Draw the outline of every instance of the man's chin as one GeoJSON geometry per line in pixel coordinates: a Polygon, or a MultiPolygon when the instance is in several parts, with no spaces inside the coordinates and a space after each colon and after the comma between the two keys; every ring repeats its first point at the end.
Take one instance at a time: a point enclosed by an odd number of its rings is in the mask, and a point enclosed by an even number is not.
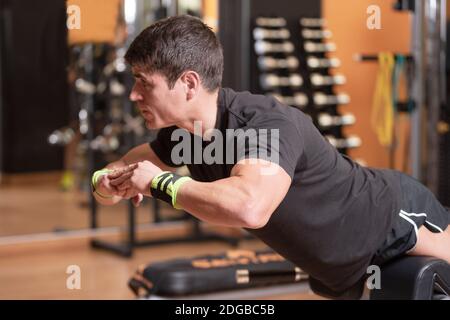
{"type": "Polygon", "coordinates": [[[169,126],[163,124],[163,123],[158,122],[152,119],[153,120],[145,120],[145,125],[147,129],[152,130],[156,130],[164,128],[169,126]]]}

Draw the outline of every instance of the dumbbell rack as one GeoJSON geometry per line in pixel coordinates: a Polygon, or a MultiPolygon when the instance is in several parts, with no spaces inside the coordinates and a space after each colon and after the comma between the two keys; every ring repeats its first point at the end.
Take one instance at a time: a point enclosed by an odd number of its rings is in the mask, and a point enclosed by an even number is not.
{"type": "Polygon", "coordinates": [[[284,18],[271,18],[261,17],[256,19],[253,31],[253,36],[255,40],[254,47],[257,58],[259,86],[258,87],[261,92],[271,94],[281,101],[290,105],[304,110],[308,103],[308,98],[304,89],[304,75],[300,74],[301,69],[295,48],[295,46],[291,40],[291,33],[288,29],[284,18]]]}
{"type": "Polygon", "coordinates": [[[328,40],[332,37],[331,31],[324,29],[325,20],[315,18],[299,18],[299,27],[295,30],[289,30],[287,22],[283,17],[258,17],[255,21],[253,30],[254,48],[257,58],[259,89],[262,93],[273,95],[283,103],[300,109],[311,117],[315,125],[326,138],[342,153],[347,153],[348,149],[360,146],[361,142],[360,138],[356,136],[345,137],[342,129],[343,125],[351,125],[356,121],[352,113],[339,114],[338,106],[347,104],[350,100],[348,94],[335,92],[335,87],[345,83],[345,76],[330,72],[332,68],[338,67],[340,63],[339,59],[327,56],[336,49],[336,45],[328,40]]]}

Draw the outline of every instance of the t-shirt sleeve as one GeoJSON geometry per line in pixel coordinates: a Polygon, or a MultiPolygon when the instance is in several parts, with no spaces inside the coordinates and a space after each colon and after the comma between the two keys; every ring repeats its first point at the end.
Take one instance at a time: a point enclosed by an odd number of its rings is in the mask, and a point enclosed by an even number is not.
{"type": "Polygon", "coordinates": [[[263,114],[252,119],[243,129],[242,133],[246,138],[244,147],[244,139],[238,138],[238,142],[237,161],[247,158],[251,158],[262,159],[277,164],[287,172],[292,179],[295,171],[304,149],[304,144],[303,139],[296,125],[288,117],[275,116],[267,114],[263,114]]]}
{"type": "Polygon", "coordinates": [[[155,153],[162,162],[167,165],[173,167],[180,167],[184,165],[179,163],[174,163],[172,160],[172,150],[178,142],[171,140],[172,134],[177,127],[173,126],[174,127],[163,128],[159,130],[157,135],[155,139],[150,142],[150,146],[155,153]]]}

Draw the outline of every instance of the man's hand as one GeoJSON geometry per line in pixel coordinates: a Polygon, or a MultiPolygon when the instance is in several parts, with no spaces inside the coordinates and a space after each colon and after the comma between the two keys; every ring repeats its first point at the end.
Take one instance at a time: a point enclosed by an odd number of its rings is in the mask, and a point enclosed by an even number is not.
{"type": "Polygon", "coordinates": [[[150,189],[151,180],[162,171],[161,169],[149,161],[142,161],[113,172],[107,175],[108,181],[112,188],[115,188],[121,196],[128,199],[133,198],[141,194],[141,195],[151,196],[150,189]]]}
{"type": "MultiPolygon", "coordinates": [[[[113,196],[120,196],[118,189],[110,184],[110,180],[107,173],[106,173],[104,174],[103,174],[98,178],[97,183],[95,187],[95,189],[100,196],[108,196],[106,197],[113,196]]],[[[114,169],[117,170],[124,170],[122,169],[114,169]]]]}
{"type": "MultiPolygon", "coordinates": [[[[115,186],[111,185],[111,181],[108,177],[108,174],[102,174],[98,179],[96,189],[96,193],[101,197],[107,197],[111,196],[118,201],[123,198],[132,199],[133,204],[137,207],[143,199],[143,195],[138,193],[131,194],[130,190],[119,190],[115,186]]],[[[116,174],[120,173],[125,170],[130,170],[138,166],[135,164],[125,167],[117,168],[113,169],[116,174]]]]}

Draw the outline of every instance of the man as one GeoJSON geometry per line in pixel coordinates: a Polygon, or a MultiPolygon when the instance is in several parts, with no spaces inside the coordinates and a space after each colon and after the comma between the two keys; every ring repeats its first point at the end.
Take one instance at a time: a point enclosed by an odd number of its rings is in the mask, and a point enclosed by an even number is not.
{"type": "Polygon", "coordinates": [[[96,172],[93,177],[94,195],[99,202],[106,205],[114,204],[124,198],[131,199],[137,206],[144,196],[152,196],[164,200],[206,222],[229,226],[245,228],[275,250],[331,289],[340,292],[350,288],[364,278],[370,264],[381,264],[396,256],[404,254],[433,255],[450,261],[450,232],[446,228],[449,223],[449,214],[426,188],[412,178],[395,171],[364,168],[342,155],[324,139],[307,115],[294,108],[283,105],[273,98],[220,88],[223,65],[223,58],[220,43],[211,30],[198,19],[187,16],[177,16],[160,21],[144,30],[132,43],[126,55],[136,80],[130,96],[139,108],[148,128],[161,129],[155,141],[134,148],[119,161],[108,165],[106,170],[96,172]],[[203,156],[216,140],[222,142],[222,149],[215,149],[214,157],[223,160],[214,162],[188,159],[203,156]],[[242,142],[229,149],[230,139],[219,139],[217,131],[225,137],[230,129],[238,130],[237,139],[242,142]],[[170,173],[176,166],[187,164],[193,179],[170,173]],[[188,147],[179,152],[179,143],[186,143],[188,147]],[[191,141],[179,141],[184,132],[191,141]],[[240,138],[251,131],[248,141],[240,138]]]}

